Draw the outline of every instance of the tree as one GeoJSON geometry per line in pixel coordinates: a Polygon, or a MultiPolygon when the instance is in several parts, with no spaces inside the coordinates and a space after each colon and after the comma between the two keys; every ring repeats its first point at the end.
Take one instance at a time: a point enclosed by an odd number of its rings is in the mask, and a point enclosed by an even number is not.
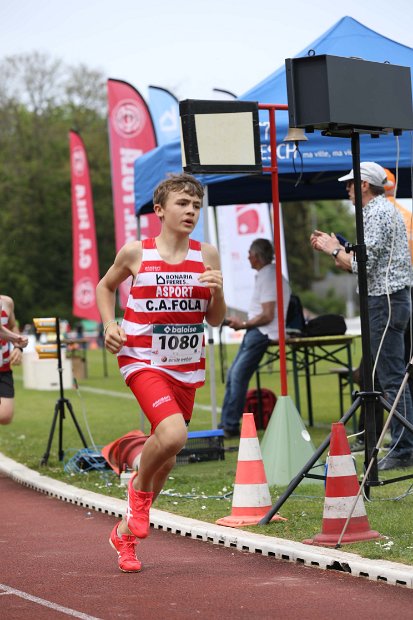
{"type": "Polygon", "coordinates": [[[114,233],[105,106],[105,77],[97,71],[91,71],[84,66],[68,67],[44,54],[35,53],[7,58],[0,63],[0,227],[0,254],[1,292],[14,296],[19,320],[23,323],[30,322],[34,316],[60,316],[72,320],[72,252],[70,174],[68,132],[72,127],[80,132],[86,145],[90,166],[101,273],[110,265],[114,252],[114,233]]]}
{"type": "MultiPolygon", "coordinates": [[[[324,278],[328,271],[334,270],[339,273],[330,257],[313,251],[309,241],[311,232],[315,229],[331,232],[339,233],[350,241],[355,241],[355,222],[353,214],[346,202],[340,201],[324,201],[320,202],[299,202],[283,204],[283,217],[286,249],[288,260],[290,283],[294,292],[299,295],[311,289],[312,282],[324,278]]],[[[312,295],[307,295],[309,309],[317,313],[317,308],[311,306],[312,295]]]]}

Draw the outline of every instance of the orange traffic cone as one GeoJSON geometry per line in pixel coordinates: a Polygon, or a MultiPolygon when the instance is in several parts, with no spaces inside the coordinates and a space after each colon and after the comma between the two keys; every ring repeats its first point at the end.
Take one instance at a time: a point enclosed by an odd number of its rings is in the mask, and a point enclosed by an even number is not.
{"type": "MultiPolygon", "coordinates": [[[[233,498],[231,515],[217,520],[217,524],[233,527],[238,527],[244,525],[255,525],[265,516],[272,506],[270,494],[263,463],[255,425],[253,413],[244,413],[243,417],[233,498]]],[[[288,520],[276,514],[271,520],[288,520]]]]}
{"type": "MultiPolygon", "coordinates": [[[[326,488],[323,516],[322,532],[309,539],[302,541],[307,544],[335,546],[338,542],[359,490],[359,485],[353,459],[343,423],[338,422],[332,424],[332,429],[327,471],[326,488]]],[[[341,541],[344,544],[380,538],[382,537],[378,532],[370,529],[362,496],[360,495],[341,541]]]]}
{"type": "Polygon", "coordinates": [[[131,469],[137,469],[139,465],[140,456],[145,443],[148,438],[144,433],[139,430],[135,430],[128,433],[122,437],[117,439],[100,450],[102,454],[108,463],[119,476],[127,465],[131,469]]]}

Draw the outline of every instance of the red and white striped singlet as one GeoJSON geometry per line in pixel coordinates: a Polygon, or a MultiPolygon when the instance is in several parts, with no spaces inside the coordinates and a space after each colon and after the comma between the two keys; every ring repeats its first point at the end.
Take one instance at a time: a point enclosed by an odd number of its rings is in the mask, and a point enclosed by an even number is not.
{"type": "Polygon", "coordinates": [[[155,238],[142,240],[142,263],[131,288],[122,324],[127,336],[126,345],[118,352],[118,361],[121,372],[127,384],[133,374],[143,369],[149,369],[164,372],[179,381],[192,387],[201,387],[205,381],[205,343],[203,322],[211,295],[208,287],[198,281],[198,276],[205,271],[200,242],[190,239],[186,259],[178,264],[169,264],[162,259],[156,247],[155,238]]]}
{"type": "MultiPolygon", "coordinates": [[[[0,339],[0,372],[5,372],[10,370],[10,342],[0,339]]],[[[2,307],[1,316],[1,322],[2,326],[7,328],[9,319],[7,312],[2,307]]]]}

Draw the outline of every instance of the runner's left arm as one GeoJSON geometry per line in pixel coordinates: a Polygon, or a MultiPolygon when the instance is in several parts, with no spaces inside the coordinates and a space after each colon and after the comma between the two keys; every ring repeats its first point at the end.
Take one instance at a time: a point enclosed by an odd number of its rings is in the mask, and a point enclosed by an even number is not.
{"type": "Polygon", "coordinates": [[[209,244],[202,243],[202,253],[203,259],[206,269],[204,273],[200,275],[199,280],[209,287],[211,292],[211,297],[206,314],[206,321],[212,326],[217,326],[221,324],[225,316],[226,310],[226,305],[224,297],[223,284],[223,279],[218,252],[215,247],[209,244]]]}

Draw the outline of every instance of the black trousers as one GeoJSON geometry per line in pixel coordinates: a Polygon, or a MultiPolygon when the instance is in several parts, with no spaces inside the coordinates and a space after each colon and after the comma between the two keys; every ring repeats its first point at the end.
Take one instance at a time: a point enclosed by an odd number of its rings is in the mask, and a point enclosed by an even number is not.
{"type": "MultiPolygon", "coordinates": [[[[413,318],[412,315],[405,332],[405,361],[407,366],[411,359],[413,355],[413,318]]],[[[413,377],[410,377],[408,383],[411,395],[413,400],[413,377]]],[[[413,286],[411,289],[411,301],[412,303],[411,308],[411,312],[413,308],[413,286]]]]}

